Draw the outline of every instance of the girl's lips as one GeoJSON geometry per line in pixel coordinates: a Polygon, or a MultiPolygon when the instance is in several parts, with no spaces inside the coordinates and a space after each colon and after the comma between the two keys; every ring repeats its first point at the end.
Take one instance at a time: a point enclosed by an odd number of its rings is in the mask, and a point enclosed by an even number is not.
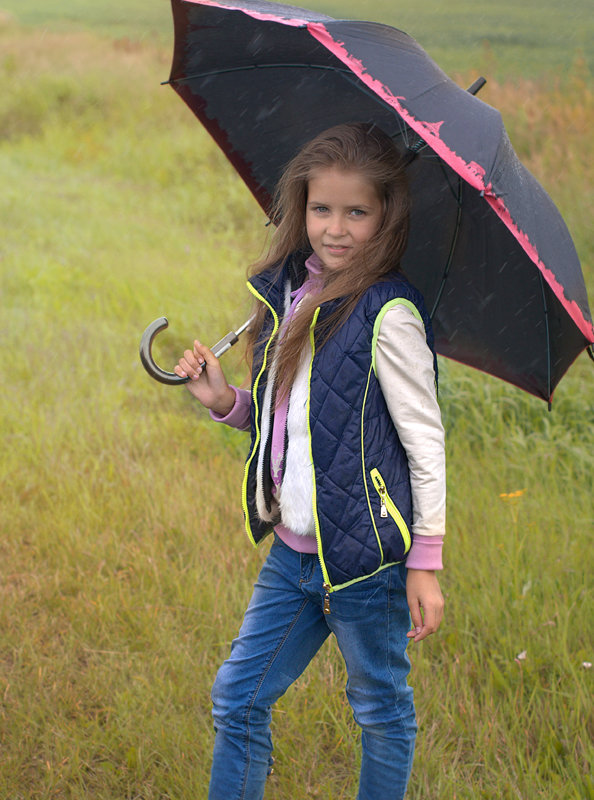
{"type": "Polygon", "coordinates": [[[327,244],[328,245],[324,245],[329,252],[337,254],[341,254],[345,252],[349,249],[348,246],[344,246],[327,244]]]}

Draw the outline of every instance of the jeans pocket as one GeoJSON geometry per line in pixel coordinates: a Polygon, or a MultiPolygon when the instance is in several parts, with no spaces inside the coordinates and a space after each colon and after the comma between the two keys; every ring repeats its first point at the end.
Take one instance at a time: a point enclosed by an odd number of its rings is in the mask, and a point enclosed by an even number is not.
{"type": "Polygon", "coordinates": [[[378,613],[385,613],[389,605],[389,573],[392,568],[388,567],[365,579],[354,583],[331,594],[330,603],[332,614],[341,619],[354,621],[373,617],[378,613]]]}

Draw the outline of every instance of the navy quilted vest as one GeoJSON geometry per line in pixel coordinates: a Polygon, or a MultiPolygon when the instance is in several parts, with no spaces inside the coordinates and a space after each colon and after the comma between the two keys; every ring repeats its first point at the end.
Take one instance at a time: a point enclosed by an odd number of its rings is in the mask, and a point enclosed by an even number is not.
{"type": "MultiPolygon", "coordinates": [[[[388,303],[405,301],[424,321],[428,345],[433,350],[431,326],[421,294],[402,277],[394,274],[366,291],[346,323],[318,351],[314,337],[310,389],[309,422],[315,478],[314,511],[319,556],[328,588],[336,589],[369,576],[389,565],[403,560],[411,545],[412,501],[407,458],[391,419],[373,367],[374,334],[379,326],[378,316],[388,303]]],[[[288,279],[294,288],[300,285],[304,277],[303,257],[296,256],[277,269],[260,274],[251,280],[251,289],[269,308],[261,345],[256,348],[253,365],[252,440],[245,473],[243,499],[247,531],[255,545],[271,532],[271,525],[258,519],[255,498],[257,453],[259,447],[260,415],[270,357],[269,348],[280,323],[284,306],[284,288],[288,279]]],[[[317,322],[333,311],[336,303],[328,303],[318,309],[317,322]]],[[[265,492],[270,485],[267,467],[263,476],[265,492]]]]}

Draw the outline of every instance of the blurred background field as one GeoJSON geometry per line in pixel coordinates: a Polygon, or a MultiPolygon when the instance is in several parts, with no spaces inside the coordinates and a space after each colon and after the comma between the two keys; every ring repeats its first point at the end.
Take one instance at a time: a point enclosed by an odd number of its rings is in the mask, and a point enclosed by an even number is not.
{"type": "MultiPolygon", "coordinates": [[[[212,425],[184,390],[156,385],[142,370],[137,353],[140,334],[152,319],[166,313],[172,328],[157,341],[156,358],[166,367],[196,334],[211,343],[245,318],[249,306],[243,286],[246,265],[262,252],[266,220],[253,199],[179,99],[165,86],[172,48],[168,3],[0,0],[0,291],[2,299],[0,514],[0,797],[15,800],[62,798],[192,800],[206,796],[211,743],[209,687],[238,625],[262,557],[244,537],[238,498],[245,442],[241,434],[212,425]]],[[[593,363],[583,354],[557,388],[553,409],[507,385],[442,360],[441,400],[449,442],[449,537],[443,581],[448,613],[441,633],[410,653],[421,728],[410,798],[417,800],[592,798],[592,628],[591,551],[594,444],[593,363]]],[[[343,3],[309,4],[332,15],[380,19],[410,32],[462,86],[482,73],[489,79],[481,98],[501,109],[516,150],[558,204],[574,237],[590,294],[594,298],[592,16],[588,3],[552,4],[426,3],[418,12],[395,3],[343,3]]],[[[277,767],[267,796],[274,800],[353,798],[358,738],[343,691],[345,675],[330,642],[274,713],[277,767]]],[[[229,377],[241,382],[244,371],[241,352],[225,355],[229,377]]]]}
{"type": "MultiPolygon", "coordinates": [[[[379,0],[313,0],[305,6],[337,18],[353,18],[382,22],[401,29],[413,36],[446,71],[475,69],[485,50],[496,53],[499,71],[509,77],[536,76],[547,70],[551,76],[570,67],[578,52],[587,58],[590,69],[594,68],[594,17],[590,0],[567,0],[563,4],[550,0],[502,0],[495,4],[486,0],[428,0],[419,4],[379,0]]],[[[29,26],[46,26],[56,30],[91,30],[113,37],[125,37],[168,44],[171,30],[169,0],[103,0],[97,2],[87,0],[2,0],[0,7],[14,14],[18,20],[29,26]]]]}

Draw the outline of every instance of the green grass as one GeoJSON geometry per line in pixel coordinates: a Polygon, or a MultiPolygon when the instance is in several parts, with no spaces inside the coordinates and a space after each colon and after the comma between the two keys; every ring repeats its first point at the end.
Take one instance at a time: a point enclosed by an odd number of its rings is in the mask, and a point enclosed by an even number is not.
{"type": "MultiPolygon", "coordinates": [[[[552,80],[560,71],[567,74],[578,56],[583,58],[594,71],[594,17],[590,0],[571,0],[561,3],[550,0],[531,0],[522,3],[505,0],[495,3],[485,0],[429,0],[420,4],[390,0],[377,0],[361,3],[354,0],[310,0],[307,7],[338,18],[363,19],[385,23],[401,29],[412,35],[449,74],[468,72],[478,75],[488,70],[488,77],[511,78],[520,75],[531,77],[546,73],[552,80]]],[[[3,0],[1,6],[25,24],[47,26],[51,29],[89,28],[113,37],[130,37],[136,40],[155,40],[169,43],[173,37],[169,0],[125,0],[72,0],[68,3],[60,0],[3,0]]]]}
{"type": "MultiPolygon", "coordinates": [[[[0,31],[2,92],[0,104],[0,291],[3,300],[0,419],[5,442],[0,459],[0,797],[8,800],[93,799],[193,800],[206,796],[212,739],[208,693],[218,665],[228,651],[264,553],[252,550],[243,533],[238,497],[245,441],[241,434],[213,425],[183,389],[163,387],[145,376],[137,355],[140,334],[151,319],[167,313],[172,327],[157,340],[156,359],[167,367],[196,332],[212,343],[244,317],[249,304],[242,286],[246,263],[261,251],[265,221],[255,202],[173,92],[160,84],[170,52],[151,40],[116,42],[88,31],[23,30],[7,24],[0,31]]],[[[443,361],[441,385],[449,464],[449,527],[443,583],[447,615],[441,632],[410,653],[421,729],[410,795],[411,800],[574,800],[594,797],[589,768],[592,757],[592,639],[591,546],[594,435],[591,362],[582,355],[558,387],[552,415],[543,403],[486,376],[443,361]]],[[[591,237],[594,176],[594,105],[590,76],[583,65],[557,84],[490,82],[485,99],[502,108],[515,147],[562,208],[582,259],[591,297],[594,286],[594,244],[591,237]]],[[[267,796],[276,800],[353,798],[358,738],[344,694],[344,668],[331,641],[274,712],[277,768],[267,796]]],[[[241,352],[224,356],[230,378],[242,380],[241,352]]]]}
{"type": "Polygon", "coordinates": [[[20,22],[29,26],[42,26],[57,30],[90,29],[112,37],[131,37],[135,39],[156,38],[165,40],[172,35],[171,8],[169,0],[153,0],[146,2],[139,0],[72,0],[66,2],[59,0],[2,0],[1,8],[13,15],[20,22]]]}

